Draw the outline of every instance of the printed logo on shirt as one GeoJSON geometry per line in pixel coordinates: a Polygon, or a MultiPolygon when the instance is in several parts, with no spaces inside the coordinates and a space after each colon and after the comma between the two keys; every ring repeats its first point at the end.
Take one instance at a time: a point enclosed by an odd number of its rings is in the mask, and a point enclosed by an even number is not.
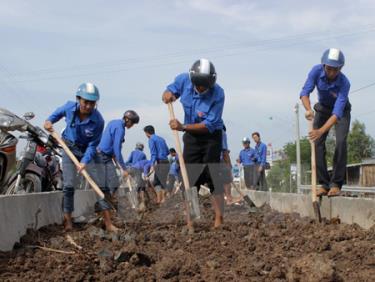
{"type": "Polygon", "coordinates": [[[93,137],[94,135],[94,133],[92,129],[87,129],[89,128],[85,129],[85,135],[88,137],[93,137]]]}

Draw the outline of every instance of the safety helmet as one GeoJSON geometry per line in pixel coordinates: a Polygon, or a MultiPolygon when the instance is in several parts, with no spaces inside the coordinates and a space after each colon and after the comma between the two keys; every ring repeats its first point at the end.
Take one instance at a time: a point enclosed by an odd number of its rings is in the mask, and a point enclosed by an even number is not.
{"type": "Polygon", "coordinates": [[[76,97],[77,97],[90,101],[98,101],[100,97],[98,88],[92,83],[88,82],[89,83],[84,83],[80,85],[76,93],[76,97]]]}
{"type": "Polygon", "coordinates": [[[136,149],[143,150],[144,148],[144,144],[140,142],[137,142],[136,145],[136,149]]]}
{"type": "Polygon", "coordinates": [[[190,80],[194,86],[202,86],[208,88],[212,88],[216,82],[217,74],[216,74],[214,65],[208,60],[206,59],[200,59],[195,62],[192,66],[189,71],[190,80]]]}
{"type": "Polygon", "coordinates": [[[250,143],[250,138],[249,137],[245,137],[242,139],[242,143],[250,143]]]}
{"type": "Polygon", "coordinates": [[[325,51],[322,56],[321,61],[322,64],[330,66],[336,68],[341,68],[345,63],[345,59],[344,55],[341,50],[334,48],[330,48],[325,51]]]}
{"type": "Polygon", "coordinates": [[[124,118],[126,118],[130,120],[133,124],[138,124],[140,119],[139,116],[135,111],[131,110],[127,110],[124,114],[124,118]]]}

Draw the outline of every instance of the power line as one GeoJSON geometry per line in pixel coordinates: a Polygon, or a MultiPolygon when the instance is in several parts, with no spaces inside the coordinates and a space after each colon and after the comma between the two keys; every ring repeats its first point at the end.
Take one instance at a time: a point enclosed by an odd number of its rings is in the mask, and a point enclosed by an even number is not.
{"type": "Polygon", "coordinates": [[[350,94],[356,93],[368,88],[375,86],[375,82],[371,83],[362,87],[356,89],[350,92],[350,94]]]}
{"type": "MultiPolygon", "coordinates": [[[[288,42],[291,36],[279,39],[272,39],[256,41],[252,42],[252,44],[248,45],[241,43],[243,46],[235,48],[225,48],[207,49],[202,52],[227,52],[220,55],[211,55],[213,58],[218,58],[241,55],[250,51],[235,52],[233,53],[227,53],[236,49],[253,48],[253,51],[265,51],[277,48],[288,47],[303,44],[309,44],[321,41],[351,36],[356,36],[375,31],[375,27],[370,29],[355,32],[336,35],[320,38],[302,38],[302,42],[298,41],[291,43],[288,42]],[[282,46],[276,44],[285,42],[290,43],[286,45],[282,46]]],[[[103,70],[94,72],[82,73],[58,76],[54,76],[14,81],[15,83],[19,83],[67,78],[100,74],[114,73],[140,69],[147,69],[157,67],[174,65],[191,61],[186,59],[175,62],[170,62],[147,65],[146,64],[153,59],[142,57],[142,59],[129,59],[124,62],[128,62],[135,64],[146,63],[144,66],[132,67],[121,69],[103,70]]],[[[104,65],[100,63],[80,66],[75,66],[74,70],[80,72],[88,67],[93,68],[94,66],[111,67],[122,64],[124,63],[119,62],[117,63],[104,65]]],[[[184,53],[182,54],[176,53],[171,56],[170,55],[153,57],[154,60],[177,57],[190,57],[193,55],[184,53]]],[[[40,71],[34,71],[39,75],[43,75],[43,72],[48,72],[48,74],[54,73],[52,69],[45,69],[40,71]]],[[[64,68],[61,70],[55,69],[55,73],[65,72],[73,68],[64,68]]],[[[29,76],[33,74],[33,72],[29,72],[29,76]]],[[[199,51],[201,54],[202,50],[199,51]]]]}

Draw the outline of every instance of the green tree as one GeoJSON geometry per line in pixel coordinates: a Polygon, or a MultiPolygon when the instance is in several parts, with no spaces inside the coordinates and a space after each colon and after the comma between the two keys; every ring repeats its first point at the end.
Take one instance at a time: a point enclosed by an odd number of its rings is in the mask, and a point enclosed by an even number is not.
{"type": "MultiPolygon", "coordinates": [[[[296,146],[295,142],[289,142],[283,147],[283,151],[286,157],[285,159],[275,162],[268,174],[267,179],[269,186],[273,188],[273,191],[285,192],[290,191],[290,186],[292,183],[292,192],[296,187],[295,181],[291,181],[291,174],[290,170],[291,164],[296,163],[296,146]]],[[[357,120],[354,120],[348,136],[348,163],[357,163],[367,158],[373,157],[375,150],[375,141],[370,135],[366,134],[365,125],[357,120]]],[[[301,164],[302,168],[301,171],[302,183],[308,183],[311,175],[306,172],[312,169],[310,161],[311,155],[311,150],[310,143],[307,137],[305,137],[300,140],[301,152],[301,164]]],[[[334,127],[327,136],[326,145],[326,157],[328,166],[332,166],[333,158],[335,147],[335,131],[334,127]]]]}
{"type": "Polygon", "coordinates": [[[348,163],[357,163],[363,161],[364,159],[373,157],[375,146],[375,141],[370,135],[366,134],[366,129],[364,124],[357,120],[354,120],[352,124],[351,130],[348,136],[348,163]]]}

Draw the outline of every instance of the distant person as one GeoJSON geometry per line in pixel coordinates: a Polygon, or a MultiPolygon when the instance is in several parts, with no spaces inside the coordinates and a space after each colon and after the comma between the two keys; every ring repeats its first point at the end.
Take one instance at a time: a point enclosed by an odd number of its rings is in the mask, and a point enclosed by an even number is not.
{"type": "Polygon", "coordinates": [[[138,207],[140,211],[145,211],[146,207],[145,195],[146,187],[145,179],[147,179],[149,173],[152,166],[152,162],[146,159],[147,160],[140,160],[135,163],[134,163],[127,168],[126,173],[130,175],[133,179],[136,187],[140,202],[138,207]]]}
{"type": "Polygon", "coordinates": [[[262,191],[266,191],[267,190],[267,186],[265,172],[267,163],[266,159],[267,155],[267,146],[265,143],[261,142],[260,134],[258,132],[254,132],[253,134],[252,132],[252,137],[255,143],[256,143],[255,148],[257,158],[256,165],[256,176],[257,174],[256,181],[257,189],[262,191]]]}
{"type": "Polygon", "coordinates": [[[133,110],[129,110],[124,113],[123,118],[119,119],[111,120],[107,125],[103,133],[103,135],[97,149],[102,165],[104,175],[100,174],[102,183],[111,194],[115,193],[119,186],[119,180],[117,176],[116,169],[113,160],[123,169],[121,170],[126,170],[126,165],[123,158],[122,153],[122,146],[125,140],[125,130],[130,128],[134,125],[139,123],[139,117],[137,113],[133,110]]]}
{"type": "Polygon", "coordinates": [[[224,186],[224,192],[226,200],[226,204],[229,205],[233,203],[233,198],[231,192],[231,186],[233,181],[232,168],[231,160],[230,155],[230,151],[228,147],[226,128],[224,124],[223,126],[222,139],[222,152],[221,156],[222,168],[222,179],[224,186]]]}
{"type": "Polygon", "coordinates": [[[300,94],[301,100],[306,111],[305,114],[306,119],[313,120],[313,130],[309,132],[309,138],[315,142],[316,152],[316,163],[318,183],[322,186],[317,190],[317,196],[322,196],[327,195],[330,197],[339,195],[345,180],[346,167],[347,163],[347,137],[350,129],[351,111],[351,105],[348,98],[350,87],[350,83],[347,77],[340,71],[345,63],[345,58],[343,52],[335,48],[330,48],[324,52],[321,60],[321,64],[314,66],[308,75],[307,79],[300,94]],[[335,127],[335,150],[333,160],[333,169],[331,177],[327,171],[326,149],[325,142],[329,132],[334,125],[335,127]],[[318,102],[314,106],[315,114],[311,107],[310,95],[316,86],[318,97],[318,102]]]}
{"type": "Polygon", "coordinates": [[[143,151],[144,147],[143,143],[139,142],[137,142],[135,148],[131,153],[128,158],[126,162],[127,167],[128,166],[133,164],[136,163],[141,160],[145,160],[147,159],[145,154],[143,151]]]}
{"type": "Polygon", "coordinates": [[[169,169],[169,162],[168,157],[169,153],[169,149],[165,140],[165,139],[155,134],[155,128],[151,125],[149,125],[143,128],[146,135],[149,140],[149,148],[151,156],[151,162],[155,173],[154,178],[154,183],[155,191],[157,195],[157,204],[162,204],[165,200],[165,195],[167,186],[166,185],[169,169]]]}
{"type": "Polygon", "coordinates": [[[240,164],[242,164],[244,170],[244,174],[245,186],[249,189],[255,189],[256,183],[256,167],[257,155],[256,150],[250,147],[250,138],[246,137],[244,137],[242,141],[243,147],[243,148],[240,152],[239,157],[238,159],[240,164]]]}
{"type": "Polygon", "coordinates": [[[174,148],[170,148],[169,150],[170,154],[169,160],[170,164],[170,169],[168,175],[167,188],[168,186],[168,192],[170,195],[173,191],[175,186],[176,181],[178,184],[180,181],[180,176],[179,178],[180,170],[180,169],[178,157],[176,150],[174,148]]]}

